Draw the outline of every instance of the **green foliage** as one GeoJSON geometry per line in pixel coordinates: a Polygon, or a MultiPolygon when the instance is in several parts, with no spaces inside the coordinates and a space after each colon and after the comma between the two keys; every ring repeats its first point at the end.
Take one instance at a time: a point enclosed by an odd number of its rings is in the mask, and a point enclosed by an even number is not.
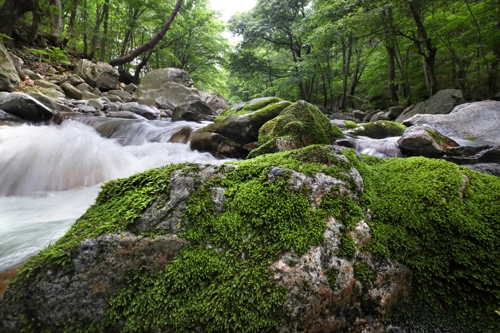
{"type": "Polygon", "coordinates": [[[69,65],[72,63],[68,59],[66,50],[62,50],[58,47],[49,47],[45,49],[38,49],[32,48],[28,49],[29,53],[38,58],[38,61],[43,61],[41,60],[57,63],[69,65]]]}
{"type": "Polygon", "coordinates": [[[453,309],[458,315],[464,315],[467,319],[480,318],[486,322],[492,323],[494,311],[498,309],[500,294],[500,253],[497,243],[500,238],[498,223],[500,216],[498,205],[500,201],[500,182],[498,178],[478,173],[441,160],[432,160],[420,157],[404,159],[390,159],[383,163],[376,163],[369,167],[360,167],[367,188],[363,202],[369,205],[373,219],[370,223],[372,242],[367,249],[380,256],[404,263],[414,271],[415,296],[435,308],[453,309]]]}
{"type": "Polygon", "coordinates": [[[3,39],[11,40],[13,39],[9,36],[5,34],[1,33],[0,34],[0,41],[1,41],[5,40],[3,39]]]}

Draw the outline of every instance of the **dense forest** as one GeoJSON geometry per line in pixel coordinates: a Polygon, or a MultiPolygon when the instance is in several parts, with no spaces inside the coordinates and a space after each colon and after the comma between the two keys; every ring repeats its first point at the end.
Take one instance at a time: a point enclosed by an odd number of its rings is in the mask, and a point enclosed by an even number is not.
{"type": "MultiPolygon", "coordinates": [[[[159,43],[128,64],[118,66],[123,79],[138,81],[145,72],[161,67],[177,67],[187,71],[199,89],[220,93],[232,103],[262,96],[276,96],[291,100],[305,100],[331,109],[374,108],[415,103],[431,96],[439,90],[449,88],[461,89],[468,100],[488,99],[500,91],[499,75],[500,53],[500,0],[259,0],[254,9],[235,15],[227,25],[220,20],[220,14],[210,9],[209,0],[184,0],[169,30],[159,43]],[[233,45],[221,34],[227,30],[240,37],[238,45],[233,45]]],[[[152,39],[159,33],[178,1],[163,0],[2,0],[0,4],[0,35],[10,47],[26,46],[34,59],[47,58],[64,62],[68,54],[107,62],[125,55],[152,39]]]]}

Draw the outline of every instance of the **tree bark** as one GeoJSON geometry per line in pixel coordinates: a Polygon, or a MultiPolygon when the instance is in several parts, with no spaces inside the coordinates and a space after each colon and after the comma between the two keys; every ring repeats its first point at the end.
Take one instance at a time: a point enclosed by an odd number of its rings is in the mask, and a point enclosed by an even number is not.
{"type": "Polygon", "coordinates": [[[399,99],[396,90],[395,80],[396,76],[395,62],[396,54],[396,49],[395,44],[393,19],[392,14],[392,10],[388,8],[388,11],[383,11],[382,15],[384,27],[385,42],[385,46],[388,58],[388,88],[389,98],[392,105],[398,104],[399,99]]]}
{"type": "Polygon", "coordinates": [[[349,75],[350,66],[352,57],[352,43],[353,41],[352,36],[350,36],[347,45],[344,39],[342,41],[342,49],[343,71],[343,81],[341,99],[339,105],[339,109],[343,110],[346,109],[347,96],[348,92],[347,91],[347,87],[349,75]]]}
{"type": "Polygon", "coordinates": [[[420,14],[418,9],[415,3],[410,3],[409,6],[414,20],[417,26],[417,29],[420,39],[417,46],[418,46],[421,54],[424,58],[425,66],[428,72],[429,86],[429,93],[432,97],[438,90],[438,82],[435,69],[436,58],[437,48],[433,44],[431,38],[428,36],[420,14]]]}
{"type": "Polygon", "coordinates": [[[106,46],[108,41],[108,31],[109,11],[109,0],[105,0],[103,8],[103,17],[104,15],[103,22],[103,34],[101,38],[100,55],[100,59],[101,61],[105,61],[105,59],[107,48],[106,46]]]}
{"type": "Polygon", "coordinates": [[[76,19],[76,12],[79,0],[73,0],[71,9],[70,18],[66,32],[66,35],[62,43],[65,46],[73,36],[74,32],[74,28],[76,19]]]}
{"type": "Polygon", "coordinates": [[[50,0],[50,4],[56,8],[57,8],[57,12],[50,11],[49,9],[48,14],[50,21],[50,26],[51,30],[50,35],[50,42],[54,45],[60,45],[61,32],[63,27],[62,12],[62,4],[61,0],[50,0]]]}
{"type": "Polygon", "coordinates": [[[24,14],[35,10],[38,8],[38,0],[6,0],[3,5],[0,9],[0,32],[8,36],[12,36],[12,34],[18,19],[24,14]]]}
{"type": "Polygon", "coordinates": [[[110,61],[110,66],[116,66],[131,62],[143,53],[155,47],[161,40],[169,29],[173,21],[179,10],[183,0],[177,0],[176,4],[170,16],[161,30],[155,37],[148,42],[140,46],[127,55],[110,61]]]}

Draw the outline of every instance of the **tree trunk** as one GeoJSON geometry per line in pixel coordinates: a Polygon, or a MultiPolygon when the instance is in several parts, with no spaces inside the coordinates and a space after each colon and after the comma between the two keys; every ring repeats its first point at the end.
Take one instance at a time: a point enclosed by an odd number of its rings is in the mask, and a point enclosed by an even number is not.
{"type": "Polygon", "coordinates": [[[435,67],[437,48],[433,44],[431,38],[428,36],[420,14],[418,9],[414,3],[410,3],[409,6],[415,22],[416,23],[418,32],[420,39],[417,46],[418,46],[421,54],[424,58],[424,63],[426,68],[428,72],[429,86],[429,93],[432,97],[438,90],[438,82],[436,74],[435,67]]]}
{"type": "Polygon", "coordinates": [[[346,109],[347,95],[347,87],[349,75],[350,65],[352,57],[352,36],[350,36],[348,41],[348,45],[346,45],[345,40],[342,40],[342,50],[343,72],[343,83],[342,88],[341,99],[339,105],[339,109],[343,110],[346,109]]]}
{"type": "Polygon", "coordinates": [[[106,53],[108,40],[108,30],[109,10],[109,0],[105,0],[103,8],[104,21],[103,22],[103,34],[101,40],[100,53],[100,60],[104,62],[105,60],[106,53]]]}
{"type": "MultiPolygon", "coordinates": [[[[357,57],[355,66],[354,70],[352,74],[351,81],[347,95],[347,97],[354,96],[355,96],[355,92],[360,76],[359,77],[360,71],[361,59],[362,51],[357,49],[356,54],[357,52],[357,57]]],[[[346,99],[346,107],[350,107],[349,99],[346,99]]]]}
{"type": "Polygon", "coordinates": [[[95,54],[99,49],[99,34],[101,25],[104,18],[104,10],[101,11],[102,7],[99,3],[96,7],[96,20],[95,25],[93,31],[93,35],[91,43],[91,51],[89,55],[88,54],[88,59],[92,60],[94,58],[95,54]]]}
{"type": "Polygon", "coordinates": [[[397,44],[395,44],[396,54],[396,62],[404,82],[405,92],[405,96],[407,100],[408,105],[410,105],[412,101],[412,96],[411,87],[409,83],[408,75],[407,75],[405,67],[404,60],[397,44]]]}
{"type": "Polygon", "coordinates": [[[61,34],[63,26],[62,13],[62,5],[61,0],[51,0],[50,3],[54,8],[57,8],[55,13],[51,10],[48,11],[48,15],[50,20],[50,26],[51,30],[50,35],[50,42],[54,45],[59,45],[60,43],[61,34]]]}
{"type": "Polygon", "coordinates": [[[116,66],[131,62],[143,53],[155,47],[160,41],[164,36],[169,29],[173,21],[179,10],[183,0],[177,0],[176,4],[170,16],[161,30],[155,37],[148,42],[140,46],[134,50],[128,55],[110,61],[110,65],[116,66]]]}
{"type": "Polygon", "coordinates": [[[12,34],[18,19],[24,14],[35,10],[38,8],[38,0],[6,0],[3,5],[0,9],[0,32],[10,37],[12,34]]]}
{"type": "Polygon", "coordinates": [[[83,42],[84,46],[83,53],[86,57],[88,54],[88,42],[87,27],[88,17],[87,4],[87,0],[84,0],[83,7],[83,12],[82,16],[84,24],[83,42]]]}
{"type": "Polygon", "coordinates": [[[79,0],[73,0],[71,9],[70,18],[66,32],[66,35],[62,43],[65,46],[73,36],[74,32],[74,28],[76,19],[76,12],[79,0]]]}
{"type": "Polygon", "coordinates": [[[155,52],[154,49],[152,49],[147,53],[149,54],[145,55],[141,62],[137,65],[134,76],[134,84],[139,84],[140,82],[140,75],[142,70],[146,65],[151,57],[155,52]]]}
{"type": "Polygon", "coordinates": [[[385,46],[387,52],[388,60],[388,88],[389,98],[392,105],[397,105],[399,100],[398,96],[397,96],[395,80],[396,76],[395,60],[396,56],[396,50],[395,46],[396,42],[393,34],[394,29],[392,12],[391,8],[386,11],[383,11],[382,15],[383,21],[384,26],[385,46]]]}
{"type": "Polygon", "coordinates": [[[32,11],[33,15],[31,29],[28,36],[28,43],[31,44],[35,43],[36,40],[38,36],[39,27],[41,19],[41,13],[38,8],[32,11]]]}

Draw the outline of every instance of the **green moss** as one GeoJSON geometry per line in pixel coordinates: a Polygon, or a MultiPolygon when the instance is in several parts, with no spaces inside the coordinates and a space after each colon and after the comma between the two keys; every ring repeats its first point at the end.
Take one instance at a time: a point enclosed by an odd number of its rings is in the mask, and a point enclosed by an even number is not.
{"type": "Polygon", "coordinates": [[[450,309],[474,322],[478,318],[486,322],[500,322],[493,313],[499,307],[500,291],[500,251],[498,244],[500,237],[500,178],[481,174],[444,161],[418,157],[405,159],[390,159],[369,167],[360,165],[359,169],[365,181],[366,191],[362,202],[371,209],[372,219],[370,223],[372,242],[368,247],[374,254],[407,264],[414,272],[415,297],[436,308],[450,309]]]}
{"type": "MultiPolygon", "coordinates": [[[[69,332],[103,332],[119,328],[123,332],[167,331],[178,332],[190,332],[202,329],[207,332],[272,332],[284,319],[282,308],[287,295],[284,289],[271,282],[268,267],[285,252],[291,252],[299,257],[312,247],[322,244],[326,218],[331,216],[348,228],[354,224],[351,211],[357,206],[351,198],[335,190],[325,194],[319,208],[313,210],[307,190],[289,190],[290,172],[283,172],[269,181],[268,175],[273,165],[311,175],[321,172],[344,179],[351,166],[348,160],[335,154],[331,146],[310,146],[304,149],[266,156],[236,163],[236,167],[221,166],[218,171],[224,177],[216,177],[195,185],[195,189],[188,199],[184,214],[187,230],[179,236],[191,242],[163,271],[152,273],[141,270],[126,278],[128,286],[120,290],[109,302],[109,307],[104,320],[93,323],[78,322],[66,323],[65,330],[69,332]],[[221,214],[215,214],[211,194],[213,188],[225,188],[225,205],[221,214]]],[[[105,184],[95,203],[61,240],[44,251],[27,265],[33,268],[44,264],[44,269],[55,269],[63,264],[68,269],[71,250],[83,239],[126,229],[161,193],[167,192],[172,173],[178,169],[184,175],[200,170],[198,165],[185,164],[156,169],[105,184]]],[[[362,211],[358,208],[356,218],[362,218],[362,211]]],[[[154,238],[154,231],[144,235],[154,238]]],[[[25,273],[23,279],[30,279],[25,273]]]]}
{"type": "Polygon", "coordinates": [[[426,132],[430,135],[437,144],[442,147],[453,147],[458,145],[452,140],[443,135],[436,131],[428,128],[425,128],[426,132]]]}
{"type": "MultiPolygon", "coordinates": [[[[335,147],[314,145],[302,149],[259,157],[236,163],[235,167],[221,166],[218,171],[223,175],[198,184],[188,200],[184,216],[188,228],[181,236],[189,240],[191,244],[162,271],[153,274],[140,270],[135,275],[124,277],[129,283],[109,301],[110,306],[103,321],[91,324],[75,322],[67,323],[64,329],[69,332],[102,332],[122,327],[123,332],[165,331],[176,332],[271,332],[286,318],[281,309],[287,296],[285,290],[270,282],[268,266],[285,252],[293,252],[298,257],[310,248],[322,244],[326,217],[331,217],[343,224],[346,230],[341,239],[341,255],[351,256],[355,250],[354,240],[349,234],[369,209],[371,242],[363,250],[406,264],[413,272],[414,300],[427,304],[436,311],[454,312],[469,323],[481,322],[496,328],[500,323],[499,309],[500,289],[500,227],[500,179],[463,168],[445,161],[420,158],[398,159],[358,158],[354,150],[345,150],[342,156],[334,154],[335,147]],[[346,181],[350,180],[346,173],[355,166],[364,178],[365,191],[360,205],[336,187],[323,196],[320,207],[314,210],[308,200],[308,194],[301,190],[291,191],[288,185],[290,172],[283,172],[270,182],[267,175],[273,165],[312,176],[319,172],[346,181]],[[224,188],[226,201],[222,212],[215,214],[211,196],[212,188],[224,188]]],[[[62,266],[69,269],[71,250],[83,239],[124,230],[161,194],[167,192],[172,173],[177,170],[187,173],[199,171],[198,165],[186,164],[151,170],[129,178],[106,183],[96,202],[78,221],[63,238],[30,261],[17,280],[26,280],[38,268],[56,270],[62,266]]],[[[365,286],[372,284],[377,277],[367,264],[357,263],[354,267],[354,276],[365,286]]],[[[327,271],[327,281],[332,288],[339,274],[334,268],[327,271]]],[[[347,182],[348,187],[355,188],[356,184],[347,182]]]]}
{"type": "Polygon", "coordinates": [[[387,121],[377,121],[372,123],[367,123],[359,125],[352,133],[356,135],[369,137],[376,139],[380,139],[389,137],[402,136],[405,130],[406,130],[406,126],[398,123],[387,121]]]}
{"type": "Polygon", "coordinates": [[[353,129],[358,127],[360,126],[356,123],[352,121],[344,120],[344,122],[347,127],[347,129],[353,129]]]}
{"type": "Polygon", "coordinates": [[[356,252],[356,247],[354,239],[348,234],[343,234],[341,237],[340,241],[341,241],[339,248],[339,255],[343,256],[349,260],[353,259],[356,252]]]}
{"type": "MultiPolygon", "coordinates": [[[[259,111],[262,109],[266,108],[266,113],[273,109],[269,107],[275,104],[282,102],[282,100],[278,98],[274,97],[260,101],[251,105],[247,103],[244,107],[236,110],[231,110],[231,108],[228,108],[222,111],[220,115],[213,121],[217,123],[224,120],[230,116],[237,116],[247,114],[255,113],[255,111],[259,111]]],[[[285,102],[290,104],[290,102],[285,102]]],[[[276,117],[279,113],[275,115],[276,117]]]]}
{"type": "Polygon", "coordinates": [[[376,280],[376,276],[375,275],[372,271],[369,265],[364,263],[355,263],[353,267],[354,275],[355,278],[359,281],[365,286],[369,286],[370,285],[376,280]]]}
{"type": "Polygon", "coordinates": [[[167,189],[173,172],[182,168],[197,167],[182,164],[178,165],[171,165],[136,174],[128,178],[116,180],[104,183],[94,205],[89,208],[64,235],[54,244],[37,255],[34,259],[27,262],[23,267],[23,272],[18,277],[29,276],[32,271],[42,266],[63,266],[70,262],[70,252],[72,248],[85,239],[105,234],[112,234],[126,229],[159,195],[167,189]]]}
{"type": "Polygon", "coordinates": [[[288,107],[277,117],[267,122],[260,128],[258,141],[260,145],[266,147],[257,150],[250,155],[252,157],[271,152],[276,152],[277,146],[271,142],[278,138],[282,138],[293,143],[291,146],[295,148],[303,147],[314,144],[331,144],[334,139],[344,137],[339,128],[331,124],[330,120],[316,108],[310,104],[303,101],[300,101],[288,107]]]}
{"type": "Polygon", "coordinates": [[[336,267],[331,267],[327,273],[327,281],[330,288],[330,289],[334,290],[336,281],[340,272],[339,271],[336,267]]]}

